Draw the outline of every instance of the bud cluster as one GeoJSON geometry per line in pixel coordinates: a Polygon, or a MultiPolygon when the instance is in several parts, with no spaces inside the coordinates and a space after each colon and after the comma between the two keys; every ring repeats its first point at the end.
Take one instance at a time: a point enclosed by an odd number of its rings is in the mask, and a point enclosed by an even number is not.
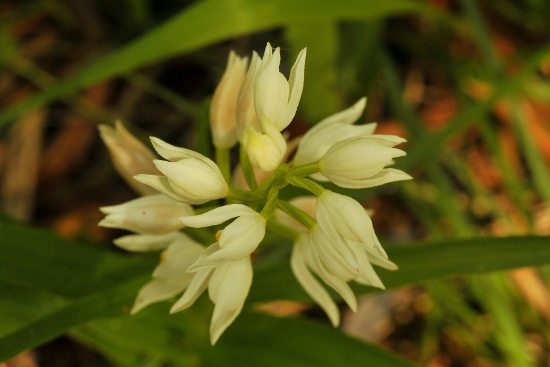
{"type": "Polygon", "coordinates": [[[364,111],[366,99],[362,99],[350,108],[328,117],[309,130],[300,140],[292,160],[287,161],[296,144],[288,143],[282,132],[294,118],[303,88],[306,50],[300,52],[287,80],[279,70],[280,50],[268,44],[262,58],[254,52],[250,61],[231,52],[226,70],[213,96],[210,113],[212,138],[216,151],[216,162],[194,151],[173,146],[157,138],[151,137],[153,148],[164,160],[155,159],[154,154],[118,124],[116,129],[99,127],[118,171],[143,196],[124,204],[101,208],[106,215],[99,225],[125,229],[136,233],[116,239],[115,245],[130,251],[163,250],[161,261],[153,273],[153,279],[140,290],[131,313],[137,312],[148,305],[182,294],[171,309],[171,313],[187,309],[206,289],[215,306],[210,329],[212,345],[240,313],[252,283],[253,274],[252,255],[264,238],[267,228],[294,241],[290,262],[293,273],[306,292],[323,308],[334,326],[339,325],[340,317],[337,306],[319,279],[339,294],[354,311],[358,305],[348,282],[352,281],[380,288],[384,288],[372,265],[394,270],[398,267],[389,260],[374,231],[371,219],[363,206],[353,199],[326,189],[317,182],[329,181],[340,187],[359,189],[412,178],[402,171],[387,167],[406,153],[394,147],[406,140],[392,135],[373,135],[376,124],[354,125],[364,111]],[[220,225],[231,220],[206,247],[185,234],[185,227],[200,228],[220,225]],[[279,193],[289,185],[308,190],[312,195],[286,201],[279,198],[279,193]],[[240,163],[230,176],[229,149],[240,142],[240,163]],[[204,203],[219,204],[221,198],[226,204],[206,212],[196,206],[204,203]]]}

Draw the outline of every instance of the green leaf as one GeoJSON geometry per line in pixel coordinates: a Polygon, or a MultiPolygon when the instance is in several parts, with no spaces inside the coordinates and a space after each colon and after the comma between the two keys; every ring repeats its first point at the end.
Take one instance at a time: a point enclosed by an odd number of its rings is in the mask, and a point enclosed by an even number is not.
{"type": "Polygon", "coordinates": [[[340,331],[330,326],[303,319],[293,318],[279,318],[253,313],[243,313],[223,335],[216,346],[206,357],[214,362],[223,362],[224,366],[270,366],[301,367],[312,366],[319,367],[342,366],[411,367],[415,365],[392,353],[372,344],[367,344],[347,336],[340,331]]]}
{"type": "Polygon", "coordinates": [[[198,2],[124,47],[104,57],[79,73],[61,82],[57,85],[6,110],[0,116],[0,126],[29,110],[103,80],[128,73],[139,68],[179,54],[190,52],[217,42],[255,32],[303,22],[313,22],[321,20],[340,20],[377,19],[395,15],[417,14],[429,17],[455,25],[456,21],[451,15],[438,11],[430,6],[418,1],[408,0],[390,0],[386,1],[370,0],[361,1],[349,0],[329,0],[325,1],[307,0],[244,0],[237,3],[231,0],[209,0],[198,2]]]}

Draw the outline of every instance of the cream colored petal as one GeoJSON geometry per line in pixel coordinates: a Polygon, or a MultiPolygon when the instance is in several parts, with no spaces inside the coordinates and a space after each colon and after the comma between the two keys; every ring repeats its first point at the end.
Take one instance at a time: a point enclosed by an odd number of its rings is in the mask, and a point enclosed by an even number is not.
{"type": "Polygon", "coordinates": [[[276,127],[281,131],[289,125],[294,117],[302,94],[304,82],[304,74],[306,54],[306,49],[304,48],[299,54],[291,70],[289,79],[290,95],[284,114],[276,127]]]}
{"type": "Polygon", "coordinates": [[[183,217],[179,219],[187,226],[195,228],[201,228],[220,224],[230,219],[240,216],[257,214],[258,213],[246,205],[240,204],[231,204],[222,206],[199,215],[183,217]]]}
{"type": "Polygon", "coordinates": [[[204,251],[204,247],[198,244],[184,243],[172,243],[163,254],[161,259],[166,259],[158,265],[152,274],[154,278],[184,278],[187,276],[194,276],[186,272],[188,268],[194,263],[204,251]]]}
{"type": "Polygon", "coordinates": [[[221,335],[234,320],[241,311],[251,286],[253,275],[252,265],[249,257],[238,261],[229,262],[216,269],[209,282],[208,290],[210,299],[214,302],[215,306],[210,329],[211,339],[211,343],[215,344],[221,335]]]}
{"type": "Polygon", "coordinates": [[[174,146],[158,138],[154,137],[149,137],[152,143],[154,148],[160,156],[172,162],[177,161],[184,159],[193,159],[204,160],[208,158],[199,153],[189,149],[174,146]]]}
{"type": "Polygon", "coordinates": [[[320,260],[318,255],[315,250],[312,246],[308,246],[308,264],[317,274],[322,280],[339,294],[354,312],[357,310],[357,302],[354,294],[350,287],[347,284],[345,280],[339,277],[328,272],[320,260]]]}
{"type": "Polygon", "coordinates": [[[117,120],[114,130],[112,127],[105,125],[98,126],[101,137],[108,149],[114,165],[117,171],[126,182],[137,192],[142,195],[147,195],[157,193],[154,189],[148,186],[135,181],[132,177],[137,174],[159,174],[152,162],[156,157],[152,151],[125,129],[121,122],[117,120]]]}
{"type": "Polygon", "coordinates": [[[191,277],[187,279],[183,278],[181,282],[173,282],[168,279],[155,279],[146,284],[139,292],[132,308],[129,314],[135,314],[147,306],[154,303],[169,299],[182,292],[188,284],[191,277]]]}
{"type": "Polygon", "coordinates": [[[211,261],[207,258],[212,254],[220,250],[219,243],[217,242],[205,248],[206,249],[193,264],[188,267],[187,272],[193,272],[197,272],[206,269],[210,269],[215,268],[227,262],[226,259],[211,261]]]}
{"type": "Polygon", "coordinates": [[[352,250],[348,246],[346,241],[341,238],[337,238],[335,241],[329,240],[325,233],[317,223],[310,231],[310,240],[309,245],[314,247],[317,254],[327,270],[336,275],[343,278],[353,278],[357,276],[359,272],[359,266],[352,250]],[[347,261],[341,253],[345,253],[351,259],[351,263],[347,261]],[[336,250],[339,247],[343,247],[343,249],[336,250]]]}
{"type": "Polygon", "coordinates": [[[355,189],[368,188],[377,186],[388,183],[393,182],[412,179],[412,177],[404,172],[396,169],[387,168],[382,170],[375,175],[368,178],[362,179],[353,179],[342,177],[335,176],[331,177],[331,181],[336,185],[345,188],[355,189]]]}
{"type": "Polygon", "coordinates": [[[348,240],[359,241],[374,250],[379,252],[387,258],[387,255],[378,241],[374,232],[371,219],[366,213],[364,209],[358,202],[352,198],[326,190],[318,197],[317,216],[321,227],[327,232],[326,228],[336,228],[336,231],[348,240]],[[323,218],[321,223],[320,214],[323,218]],[[328,224],[331,223],[333,227],[328,224]]]}
{"type": "Polygon", "coordinates": [[[172,314],[183,310],[189,307],[194,303],[207,287],[212,273],[212,269],[207,269],[195,273],[182,296],[172,307],[170,310],[170,314],[172,314]]]}
{"type": "Polygon", "coordinates": [[[183,215],[193,215],[193,209],[189,205],[175,201],[163,195],[148,195],[119,205],[101,208],[101,212],[109,214],[99,224],[100,226],[125,229],[131,231],[144,234],[162,234],[176,231],[184,227],[178,218],[183,215]]]}
{"type": "Polygon", "coordinates": [[[265,129],[265,134],[262,134],[252,129],[246,129],[242,142],[249,158],[251,163],[255,166],[259,167],[266,171],[270,172],[275,170],[281,162],[286,150],[286,141],[280,132],[274,127],[268,124],[265,129]]]}
{"type": "Polygon", "coordinates": [[[356,255],[359,265],[359,271],[360,277],[367,281],[371,285],[381,289],[385,289],[385,287],[373,268],[369,261],[368,257],[365,251],[362,247],[360,243],[354,242],[350,242],[349,245],[352,250],[356,255]]]}
{"type": "Polygon", "coordinates": [[[151,175],[147,175],[142,174],[134,176],[134,179],[153,188],[172,199],[177,201],[184,202],[188,202],[187,199],[176,193],[170,185],[167,178],[165,176],[151,175]]]}
{"type": "Polygon", "coordinates": [[[256,249],[265,235],[265,220],[258,214],[251,216],[241,216],[229,225],[223,230],[219,240],[220,250],[208,256],[207,260],[212,261],[225,260],[236,261],[248,256],[256,249]]]}
{"type": "Polygon", "coordinates": [[[217,165],[214,169],[200,160],[185,159],[177,162],[172,162],[157,160],[153,161],[158,170],[164,174],[168,178],[170,186],[174,189],[175,192],[194,201],[193,204],[203,203],[210,200],[225,197],[228,191],[228,187],[217,165]]]}
{"type": "Polygon", "coordinates": [[[339,227],[337,228],[330,214],[324,206],[317,205],[317,220],[320,228],[336,252],[338,252],[346,262],[350,268],[357,271],[358,267],[358,264],[354,254],[340,234],[339,227]]]}
{"type": "MultiPolygon", "coordinates": [[[[328,293],[314,277],[307,268],[304,257],[300,249],[296,246],[302,246],[304,245],[295,244],[290,259],[290,263],[293,273],[300,284],[306,292],[326,313],[334,327],[338,327],[340,323],[340,314],[337,306],[328,293]]],[[[298,241],[305,241],[303,239],[298,241]]]]}
{"type": "Polygon", "coordinates": [[[237,100],[237,108],[236,112],[237,126],[237,134],[238,140],[242,142],[245,131],[248,127],[257,131],[261,131],[261,127],[257,117],[254,105],[254,83],[256,74],[260,66],[261,60],[259,56],[256,52],[253,52],[252,58],[237,100]]]}
{"type": "Polygon", "coordinates": [[[165,248],[171,243],[181,236],[185,236],[180,232],[172,232],[167,234],[157,235],[141,235],[143,234],[128,235],[115,239],[114,244],[119,247],[128,251],[139,252],[152,251],[161,250],[165,248]]]}

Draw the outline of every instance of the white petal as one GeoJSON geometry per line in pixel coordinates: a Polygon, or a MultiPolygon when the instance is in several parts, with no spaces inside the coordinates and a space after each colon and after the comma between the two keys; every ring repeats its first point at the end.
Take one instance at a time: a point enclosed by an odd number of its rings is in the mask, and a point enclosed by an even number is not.
{"type": "Polygon", "coordinates": [[[268,123],[264,125],[264,134],[260,133],[250,128],[245,131],[244,134],[242,143],[252,164],[257,167],[269,172],[274,171],[280,163],[286,151],[286,141],[280,132],[272,125],[268,123]]]}
{"type": "Polygon", "coordinates": [[[193,214],[193,209],[189,205],[175,201],[163,195],[148,195],[119,205],[101,208],[102,212],[108,213],[105,219],[100,222],[99,225],[112,228],[119,228],[143,234],[161,234],[176,231],[183,228],[182,224],[177,218],[183,215],[189,215],[193,214]]]}
{"type": "Polygon", "coordinates": [[[221,198],[226,196],[228,191],[228,187],[218,167],[213,168],[201,161],[190,159],[184,159],[177,162],[172,162],[157,160],[154,161],[155,166],[168,178],[168,183],[176,193],[182,197],[186,198],[187,202],[193,204],[200,204],[215,199],[221,198]]]}
{"type": "Polygon", "coordinates": [[[185,236],[180,232],[173,232],[161,235],[143,235],[139,234],[133,235],[127,235],[114,240],[114,244],[119,247],[128,251],[139,252],[161,250],[167,247],[168,245],[181,236],[185,236]]]}
{"type": "Polygon", "coordinates": [[[346,281],[339,277],[328,272],[320,260],[318,255],[313,247],[309,246],[308,249],[310,252],[309,260],[311,261],[310,266],[319,276],[323,281],[337,292],[354,312],[357,310],[357,302],[354,294],[350,287],[347,285],[346,281]]]}
{"type": "Polygon", "coordinates": [[[328,239],[318,225],[315,225],[310,231],[310,240],[309,245],[314,247],[321,261],[328,270],[335,275],[345,278],[356,278],[359,274],[359,266],[357,262],[356,257],[345,241],[341,239],[336,242],[328,239]],[[343,256],[334,248],[338,246],[345,246],[345,250],[342,252],[349,252],[349,255],[354,262],[351,264],[345,260],[343,256]]]}
{"type": "Polygon", "coordinates": [[[209,295],[215,306],[210,329],[211,339],[211,343],[215,344],[225,329],[231,324],[241,311],[249,291],[252,282],[253,272],[250,258],[246,258],[241,260],[233,262],[229,262],[216,269],[209,282],[209,295]]]}
{"type": "Polygon", "coordinates": [[[229,225],[223,230],[219,240],[220,250],[215,252],[206,259],[210,261],[227,260],[236,261],[249,256],[258,246],[265,235],[265,228],[266,222],[259,214],[247,216],[241,216],[229,225]]]}
{"type": "Polygon", "coordinates": [[[380,252],[387,259],[387,255],[380,244],[375,234],[370,217],[367,215],[364,209],[358,202],[352,198],[326,190],[318,197],[317,214],[320,224],[323,229],[328,228],[332,228],[330,224],[332,224],[339,234],[349,240],[358,241],[362,242],[364,246],[369,247],[373,250],[380,252]],[[323,223],[321,223],[321,215],[323,219],[323,223]],[[325,219],[327,223],[324,223],[325,219]]]}
{"type": "Polygon", "coordinates": [[[373,268],[369,261],[368,257],[365,251],[362,247],[360,243],[354,242],[349,243],[351,249],[354,251],[358,260],[360,277],[367,281],[371,285],[381,289],[385,289],[385,287],[373,268]]]}
{"type": "Polygon", "coordinates": [[[199,215],[183,217],[179,219],[187,226],[195,228],[201,228],[220,224],[230,219],[240,216],[257,214],[258,213],[246,205],[240,204],[231,204],[220,207],[199,215]]]}
{"type": "Polygon", "coordinates": [[[134,175],[134,179],[153,188],[157,190],[163,194],[174,200],[182,202],[187,202],[187,199],[176,193],[170,185],[168,180],[165,176],[140,174],[135,176],[134,175]]]}
{"type": "Polygon", "coordinates": [[[157,152],[161,156],[166,159],[173,162],[178,161],[184,159],[197,159],[202,161],[209,160],[209,159],[201,154],[189,149],[174,146],[163,141],[155,137],[150,138],[154,148],[157,152]]]}
{"type": "Polygon", "coordinates": [[[390,168],[385,168],[387,169],[383,169],[375,175],[367,178],[361,179],[352,179],[344,177],[331,176],[331,181],[336,185],[341,187],[353,189],[368,188],[378,186],[387,183],[399,181],[412,179],[412,177],[404,172],[399,170],[390,168]]]}
{"type": "Polygon", "coordinates": [[[299,54],[291,70],[289,78],[290,96],[284,114],[277,127],[281,131],[289,125],[294,117],[302,94],[304,81],[304,74],[306,54],[306,49],[304,48],[299,54]]]}
{"type": "Polygon", "coordinates": [[[174,304],[170,310],[170,314],[178,312],[190,307],[203,292],[207,288],[209,279],[210,279],[212,273],[212,269],[206,269],[195,273],[188,285],[187,288],[181,298],[174,304]]]}
{"type": "Polygon", "coordinates": [[[210,260],[209,257],[212,254],[220,250],[219,242],[215,242],[215,243],[207,247],[206,249],[193,264],[188,267],[187,272],[195,272],[200,271],[206,269],[210,269],[215,268],[227,262],[229,260],[224,259],[210,260]]]}
{"type": "Polygon", "coordinates": [[[204,246],[197,244],[172,243],[163,254],[162,257],[166,261],[161,262],[155,269],[152,275],[155,278],[183,278],[194,275],[187,273],[187,268],[197,260],[204,250],[204,246]]]}
{"type": "Polygon", "coordinates": [[[129,314],[135,314],[150,304],[169,299],[183,291],[188,284],[191,277],[187,279],[183,278],[181,282],[173,282],[168,279],[155,279],[146,284],[139,292],[135,302],[129,314]]]}
{"type": "Polygon", "coordinates": [[[340,314],[337,306],[328,293],[308,270],[303,256],[298,246],[304,246],[297,243],[294,246],[291,256],[290,261],[291,268],[297,280],[306,292],[326,313],[334,327],[338,327],[340,323],[340,314]]]}

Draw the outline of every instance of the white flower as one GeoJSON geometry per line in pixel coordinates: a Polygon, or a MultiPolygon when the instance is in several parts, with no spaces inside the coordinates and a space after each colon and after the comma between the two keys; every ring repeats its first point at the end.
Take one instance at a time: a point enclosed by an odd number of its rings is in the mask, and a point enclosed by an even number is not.
{"type": "Polygon", "coordinates": [[[387,255],[376,236],[372,225],[372,221],[363,208],[359,203],[350,197],[335,193],[329,190],[325,190],[318,198],[316,213],[318,223],[329,240],[339,251],[349,264],[353,264],[354,258],[351,251],[346,250],[345,245],[351,243],[358,243],[367,253],[374,264],[373,259],[387,259],[387,255]]]}
{"type": "Polygon", "coordinates": [[[185,226],[178,219],[179,217],[193,214],[193,210],[190,205],[175,201],[163,195],[149,195],[118,205],[99,208],[103,213],[108,215],[98,225],[111,228],[119,228],[143,234],[163,234],[179,230],[185,226]]]}
{"type": "Polygon", "coordinates": [[[241,311],[251,286],[253,275],[253,271],[251,261],[249,255],[239,260],[227,262],[214,269],[210,268],[200,270],[193,274],[193,278],[189,284],[184,294],[171,308],[170,313],[178,312],[191,306],[207,287],[209,296],[215,306],[210,328],[210,336],[212,345],[214,345],[225,330],[235,319],[241,311]]]}
{"type": "Polygon", "coordinates": [[[196,262],[189,269],[189,271],[197,271],[206,268],[210,268],[217,267],[229,261],[236,261],[249,256],[257,247],[265,235],[266,221],[261,215],[252,209],[242,204],[233,204],[220,207],[200,215],[183,217],[179,219],[187,226],[197,228],[217,225],[235,217],[239,217],[216,235],[218,241],[208,247],[196,262]]]}
{"type": "Polygon", "coordinates": [[[280,49],[278,48],[273,51],[271,45],[267,44],[262,60],[254,53],[237,102],[237,128],[239,140],[243,145],[252,164],[261,168],[266,171],[274,171],[279,164],[286,150],[286,142],[280,132],[289,125],[295,114],[302,93],[304,77],[305,49],[300,52],[294,65],[291,70],[289,81],[279,72],[280,56],[280,49]]]}
{"type": "MultiPolygon", "coordinates": [[[[350,108],[327,117],[307,131],[301,139],[295,156],[293,161],[296,166],[301,166],[309,163],[318,161],[327,151],[332,145],[342,140],[356,136],[371,135],[374,131],[376,127],[376,123],[372,123],[363,125],[353,125],[359,118],[363,112],[366,105],[366,98],[362,98],[350,108]]],[[[311,177],[321,181],[328,180],[320,174],[315,174],[311,177]]]]}
{"type": "Polygon", "coordinates": [[[355,189],[371,187],[394,181],[411,179],[412,177],[400,170],[384,167],[393,163],[393,158],[403,156],[406,152],[392,147],[405,141],[400,137],[389,135],[370,135],[353,137],[338,142],[331,146],[319,161],[320,173],[335,184],[342,187],[355,189]]]}
{"type": "Polygon", "coordinates": [[[238,95],[244,80],[248,58],[241,58],[233,51],[231,51],[228,60],[227,66],[222,78],[213,95],[210,107],[210,122],[214,146],[221,148],[230,148],[235,145],[237,141],[236,122],[236,112],[238,95]]]}
{"type": "Polygon", "coordinates": [[[100,125],[98,128],[102,139],[108,149],[115,167],[118,172],[129,185],[138,193],[142,195],[155,194],[156,190],[133,179],[136,174],[159,174],[153,163],[155,156],[153,152],[126,130],[120,121],[116,121],[114,129],[106,125],[100,125]]]}
{"type": "Polygon", "coordinates": [[[142,287],[137,296],[130,313],[134,314],[150,304],[169,299],[183,292],[195,275],[187,273],[187,269],[200,255],[204,251],[204,247],[182,233],[171,243],[161,256],[161,262],[155,269],[153,273],[153,280],[142,287]]]}
{"type": "Polygon", "coordinates": [[[154,160],[154,163],[159,171],[166,176],[148,175],[136,175],[135,179],[154,188],[172,199],[191,204],[201,204],[211,200],[222,198],[226,196],[229,188],[216,164],[208,158],[194,151],[173,146],[159,139],[152,137],[151,140],[156,151],[169,161],[154,160]]]}

